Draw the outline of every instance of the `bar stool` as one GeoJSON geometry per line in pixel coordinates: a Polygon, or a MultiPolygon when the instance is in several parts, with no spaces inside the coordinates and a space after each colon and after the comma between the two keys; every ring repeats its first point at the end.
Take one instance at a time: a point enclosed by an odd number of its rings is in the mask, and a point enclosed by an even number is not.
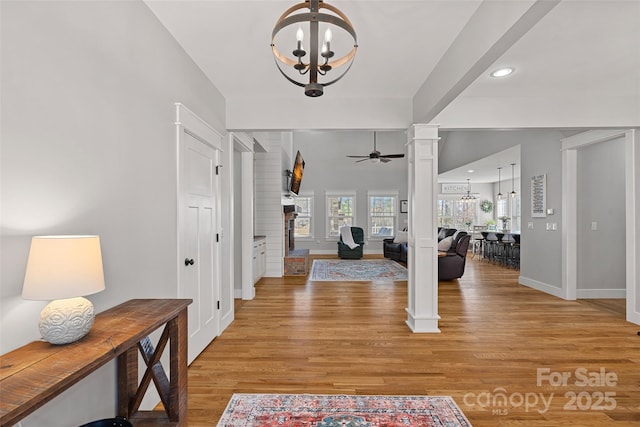
{"type": "Polygon", "coordinates": [[[520,267],[520,234],[513,234],[512,236],[514,240],[511,247],[511,251],[510,262],[513,267],[517,269],[521,268],[520,267]]]}
{"type": "Polygon", "coordinates": [[[489,261],[493,261],[495,256],[495,252],[497,248],[497,240],[496,233],[492,232],[482,231],[483,241],[483,259],[488,259],[489,261]]]}
{"type": "Polygon", "coordinates": [[[506,264],[506,260],[507,242],[503,241],[505,234],[503,233],[496,233],[496,237],[497,239],[496,244],[496,248],[494,258],[495,262],[502,264],[506,264]]]}
{"type": "Polygon", "coordinates": [[[472,259],[476,254],[477,253],[482,253],[484,249],[484,236],[481,231],[477,230],[475,225],[474,230],[472,236],[473,241],[472,244],[472,259]]]}

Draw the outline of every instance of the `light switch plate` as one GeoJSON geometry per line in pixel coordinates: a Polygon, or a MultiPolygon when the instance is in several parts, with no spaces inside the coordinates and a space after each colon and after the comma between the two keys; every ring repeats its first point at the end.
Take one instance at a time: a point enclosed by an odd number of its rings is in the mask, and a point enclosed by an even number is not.
{"type": "Polygon", "coordinates": [[[527,224],[527,228],[530,229],[534,229],[534,223],[532,222],[528,222],[527,224]]]}
{"type": "Polygon", "coordinates": [[[592,231],[596,231],[597,229],[597,222],[593,221],[592,223],[591,221],[591,229],[592,231]]]}

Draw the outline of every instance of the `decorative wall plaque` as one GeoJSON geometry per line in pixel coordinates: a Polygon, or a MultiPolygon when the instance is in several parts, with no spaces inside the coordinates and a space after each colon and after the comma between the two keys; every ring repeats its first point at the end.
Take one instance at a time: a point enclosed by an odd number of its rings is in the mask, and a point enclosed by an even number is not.
{"type": "Polygon", "coordinates": [[[531,216],[535,218],[538,217],[542,218],[547,216],[546,205],[546,174],[541,174],[531,178],[531,216]]]}
{"type": "Polygon", "coordinates": [[[444,183],[446,184],[442,184],[442,194],[463,194],[467,192],[468,188],[468,184],[464,183],[460,184],[452,183],[444,183]]]}

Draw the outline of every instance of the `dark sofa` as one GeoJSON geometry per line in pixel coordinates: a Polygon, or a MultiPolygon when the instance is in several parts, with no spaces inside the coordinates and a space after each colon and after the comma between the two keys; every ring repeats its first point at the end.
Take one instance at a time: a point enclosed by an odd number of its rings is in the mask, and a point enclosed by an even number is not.
{"type": "MultiPolygon", "coordinates": [[[[408,243],[404,242],[394,242],[395,238],[388,238],[383,240],[383,254],[385,258],[406,263],[407,261],[407,257],[408,243]]],[[[453,235],[458,230],[454,228],[448,228],[438,227],[438,240],[439,242],[445,238],[453,235]]]]}
{"type": "Polygon", "coordinates": [[[384,257],[397,261],[407,263],[408,242],[395,243],[393,238],[388,238],[383,240],[383,253],[384,257]]]}
{"type": "Polygon", "coordinates": [[[452,244],[445,256],[438,257],[438,281],[446,281],[460,278],[464,273],[466,258],[471,236],[461,230],[452,242],[452,244]]]}

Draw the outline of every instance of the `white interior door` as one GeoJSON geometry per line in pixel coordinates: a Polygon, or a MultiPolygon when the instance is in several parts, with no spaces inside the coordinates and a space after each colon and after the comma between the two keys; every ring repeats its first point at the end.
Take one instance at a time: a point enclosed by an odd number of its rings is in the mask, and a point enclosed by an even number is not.
{"type": "Polygon", "coordinates": [[[216,149],[185,131],[180,140],[180,203],[179,252],[180,272],[178,293],[180,298],[190,298],[194,300],[188,310],[189,348],[189,364],[216,337],[219,329],[220,272],[221,268],[219,248],[220,232],[220,193],[218,179],[216,173],[220,152],[216,149]]]}

